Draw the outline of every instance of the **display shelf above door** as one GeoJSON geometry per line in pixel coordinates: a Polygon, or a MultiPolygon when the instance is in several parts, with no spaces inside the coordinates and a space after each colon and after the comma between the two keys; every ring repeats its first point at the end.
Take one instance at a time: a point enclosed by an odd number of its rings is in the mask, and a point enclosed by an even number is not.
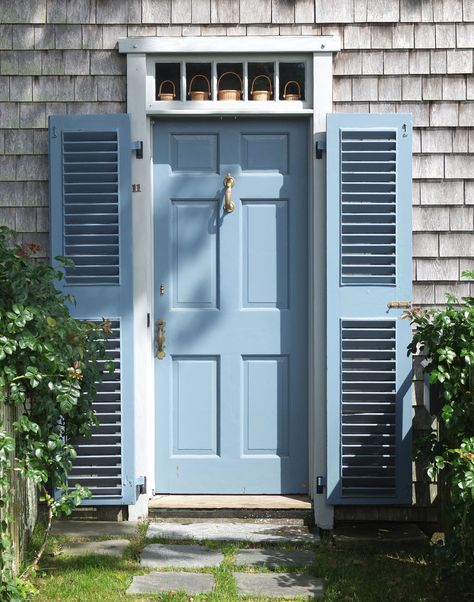
{"type": "Polygon", "coordinates": [[[146,105],[148,114],[169,112],[176,113],[218,111],[224,113],[299,113],[313,110],[312,57],[308,54],[292,55],[258,54],[230,54],[220,55],[216,53],[203,55],[151,55],[147,57],[147,92],[146,105]]]}

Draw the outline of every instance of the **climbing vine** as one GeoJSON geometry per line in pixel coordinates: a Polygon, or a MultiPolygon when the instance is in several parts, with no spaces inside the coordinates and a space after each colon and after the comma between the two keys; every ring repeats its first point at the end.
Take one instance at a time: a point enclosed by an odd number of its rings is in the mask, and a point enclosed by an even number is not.
{"type": "Polygon", "coordinates": [[[17,407],[18,419],[13,424],[13,433],[7,434],[0,425],[0,489],[2,493],[0,505],[1,570],[0,599],[15,600],[24,597],[23,586],[35,571],[45,547],[53,517],[68,514],[89,494],[88,490],[78,485],[72,490],[68,488],[67,479],[76,453],[70,442],[74,437],[90,435],[91,429],[97,422],[91,405],[105,362],[104,338],[110,333],[110,323],[105,320],[98,322],[76,320],[71,317],[68,307],[73,302],[72,298],[63,294],[57,285],[63,276],[63,272],[33,258],[39,247],[31,244],[15,245],[12,231],[2,226],[0,230],[0,403],[17,407]],[[9,484],[13,471],[31,480],[38,488],[47,508],[48,516],[44,539],[30,564],[18,578],[12,571],[13,543],[10,537],[9,484]]]}
{"type": "MultiPolygon", "coordinates": [[[[411,353],[420,353],[425,356],[424,363],[431,385],[438,387],[442,396],[442,407],[438,416],[439,428],[431,433],[420,443],[419,455],[427,460],[427,473],[431,479],[437,478],[447,488],[447,499],[443,509],[445,525],[447,529],[447,547],[451,567],[468,576],[474,565],[474,297],[465,297],[460,300],[448,294],[446,307],[427,309],[414,308],[404,314],[416,328],[409,349],[411,353]]],[[[464,277],[474,279],[474,272],[463,272],[464,277]]]]}

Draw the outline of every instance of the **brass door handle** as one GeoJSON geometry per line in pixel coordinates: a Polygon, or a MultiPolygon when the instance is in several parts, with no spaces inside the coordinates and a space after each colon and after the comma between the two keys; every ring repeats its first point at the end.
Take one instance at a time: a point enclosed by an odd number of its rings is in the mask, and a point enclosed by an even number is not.
{"type": "Polygon", "coordinates": [[[235,207],[231,194],[231,190],[235,183],[234,179],[229,172],[223,181],[224,187],[225,185],[224,204],[223,209],[225,213],[230,213],[234,211],[235,207]]]}
{"type": "Polygon", "coordinates": [[[164,351],[166,342],[166,329],[165,331],[166,323],[164,320],[161,319],[156,321],[156,334],[155,341],[156,347],[155,358],[162,360],[166,356],[166,352],[164,351]]]}

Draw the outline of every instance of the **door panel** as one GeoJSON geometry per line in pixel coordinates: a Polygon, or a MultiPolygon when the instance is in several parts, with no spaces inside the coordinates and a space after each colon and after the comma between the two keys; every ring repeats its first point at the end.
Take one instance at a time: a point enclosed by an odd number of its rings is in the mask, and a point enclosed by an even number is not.
{"type": "Polygon", "coordinates": [[[172,358],[173,390],[173,408],[172,412],[173,428],[173,455],[186,454],[204,454],[217,455],[218,429],[218,389],[217,385],[218,367],[218,358],[192,357],[174,357],[172,358]]]}
{"type": "Polygon", "coordinates": [[[244,388],[243,392],[244,400],[243,416],[244,434],[244,455],[261,454],[267,454],[284,457],[288,455],[288,424],[289,420],[288,409],[288,357],[257,356],[257,357],[243,357],[244,375],[244,388]]]}
{"type": "Polygon", "coordinates": [[[166,356],[156,361],[157,491],[181,493],[306,493],[308,476],[307,413],[307,255],[307,126],[302,120],[221,119],[159,121],[154,129],[155,320],[166,320],[166,356]],[[235,212],[223,213],[224,178],[230,172],[236,181],[232,190],[235,212]]]}
{"type": "Polygon", "coordinates": [[[172,271],[170,281],[173,303],[173,309],[182,308],[217,308],[217,231],[210,233],[202,240],[201,233],[206,231],[209,222],[217,209],[217,200],[201,201],[177,201],[171,200],[171,217],[172,271]]]}
{"type": "Polygon", "coordinates": [[[277,307],[281,309],[286,309],[288,305],[288,205],[286,201],[250,201],[244,200],[242,204],[243,239],[242,241],[243,307],[277,307]]]}

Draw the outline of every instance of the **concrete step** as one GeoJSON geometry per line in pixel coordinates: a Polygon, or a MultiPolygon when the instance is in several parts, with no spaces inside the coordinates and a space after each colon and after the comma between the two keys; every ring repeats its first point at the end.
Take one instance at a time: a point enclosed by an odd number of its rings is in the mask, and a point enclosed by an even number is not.
{"type": "Polygon", "coordinates": [[[249,495],[156,495],[149,502],[149,517],[151,521],[164,520],[172,520],[193,519],[197,521],[204,520],[210,521],[220,519],[252,520],[257,519],[296,520],[308,526],[313,525],[313,514],[311,500],[305,496],[249,495]]]}

